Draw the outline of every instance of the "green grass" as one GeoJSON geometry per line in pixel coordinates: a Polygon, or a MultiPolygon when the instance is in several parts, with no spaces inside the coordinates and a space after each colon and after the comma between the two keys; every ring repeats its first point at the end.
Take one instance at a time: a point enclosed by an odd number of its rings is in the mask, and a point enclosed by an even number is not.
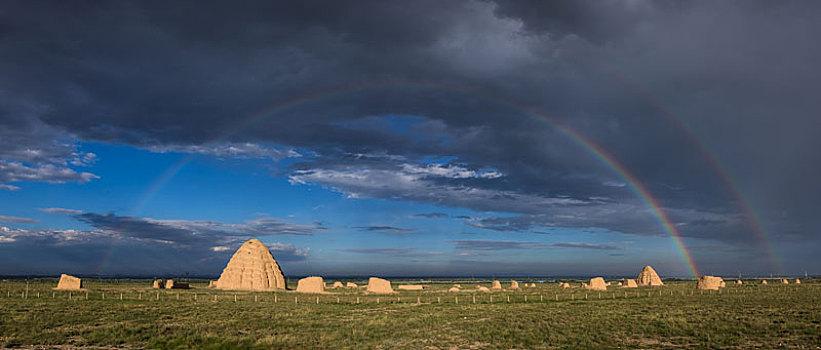
{"type": "Polygon", "coordinates": [[[192,290],[158,291],[143,287],[152,284],[147,280],[88,280],[88,300],[83,292],[57,292],[50,290],[57,283],[54,279],[32,281],[27,298],[23,298],[26,286],[24,281],[14,280],[0,284],[0,347],[15,347],[59,345],[146,348],[452,348],[660,348],[679,347],[702,348],[816,348],[821,342],[821,284],[808,281],[801,285],[730,285],[720,294],[694,291],[694,282],[668,282],[665,287],[622,290],[616,287],[602,293],[579,290],[561,290],[554,284],[489,294],[472,292],[476,283],[461,282],[464,293],[445,293],[450,283],[432,283],[432,289],[419,292],[403,292],[388,296],[365,295],[361,290],[347,290],[321,295],[296,294],[292,292],[262,293],[219,292],[206,288],[208,281],[192,281],[192,290]]]}

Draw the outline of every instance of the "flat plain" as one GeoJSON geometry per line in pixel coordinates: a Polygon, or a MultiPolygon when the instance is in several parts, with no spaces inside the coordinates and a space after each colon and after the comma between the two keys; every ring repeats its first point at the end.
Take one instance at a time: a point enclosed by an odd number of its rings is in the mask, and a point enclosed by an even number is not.
{"type": "Polygon", "coordinates": [[[477,284],[490,286],[489,281],[468,280],[394,281],[394,289],[400,283],[423,283],[431,287],[422,291],[404,291],[389,295],[365,295],[361,289],[329,289],[327,294],[300,294],[288,291],[261,293],[217,291],[207,288],[208,280],[190,280],[192,290],[153,290],[151,280],[94,279],[84,280],[86,291],[52,291],[57,279],[10,280],[0,283],[0,348],[82,347],[105,348],[424,348],[740,348],[776,348],[817,349],[821,342],[821,282],[809,279],[799,285],[759,284],[760,280],[745,280],[743,285],[728,284],[720,293],[695,290],[695,281],[665,281],[665,287],[623,289],[613,285],[606,292],[559,288],[557,283],[538,283],[533,287],[487,293],[474,292],[477,284]],[[455,283],[463,285],[462,293],[446,292],[455,283]]]}

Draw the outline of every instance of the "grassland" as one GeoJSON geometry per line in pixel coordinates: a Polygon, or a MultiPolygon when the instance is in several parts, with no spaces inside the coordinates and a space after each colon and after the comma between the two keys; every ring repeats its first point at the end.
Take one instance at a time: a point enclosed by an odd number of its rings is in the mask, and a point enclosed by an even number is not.
{"type": "Polygon", "coordinates": [[[52,292],[56,279],[31,281],[26,297],[26,281],[12,280],[0,284],[0,347],[31,347],[58,345],[82,347],[158,348],[567,348],[817,348],[821,343],[821,282],[805,281],[802,285],[758,284],[730,285],[720,293],[701,293],[694,288],[695,282],[667,282],[665,287],[630,289],[612,288],[606,292],[560,289],[554,284],[539,284],[536,288],[490,293],[474,293],[476,283],[462,282],[464,293],[445,293],[453,281],[435,281],[428,290],[383,296],[366,295],[360,290],[346,290],[320,295],[297,294],[292,292],[264,293],[219,292],[207,288],[207,281],[193,281],[191,290],[152,291],[150,280],[94,280],[86,282],[88,292],[52,292]]]}

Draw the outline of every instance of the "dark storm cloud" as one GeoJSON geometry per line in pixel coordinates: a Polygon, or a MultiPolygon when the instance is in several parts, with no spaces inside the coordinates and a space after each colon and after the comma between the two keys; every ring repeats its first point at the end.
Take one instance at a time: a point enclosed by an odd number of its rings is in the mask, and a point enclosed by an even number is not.
{"type": "MultiPolygon", "coordinates": [[[[323,231],[323,228],[286,222],[280,219],[268,218],[253,220],[243,224],[230,224],[211,221],[164,220],[134,217],[125,217],[108,214],[85,213],[73,216],[91,226],[91,230],[17,229],[0,227],[0,274],[52,274],[56,266],[86,274],[103,272],[97,264],[106,263],[117,266],[120,273],[139,274],[174,273],[189,272],[204,274],[213,274],[223,267],[228,258],[245,240],[255,237],[274,235],[305,235],[323,231]],[[111,256],[113,247],[118,247],[116,256],[111,256]],[[32,263],[33,254],[42,258],[32,263]],[[109,258],[113,261],[101,261],[109,258]]],[[[265,242],[278,261],[305,261],[310,253],[310,248],[300,248],[288,243],[276,242],[265,242]]],[[[71,212],[63,209],[51,212],[71,212]]]]}
{"type": "Polygon", "coordinates": [[[186,245],[205,245],[210,247],[219,242],[235,243],[256,236],[281,235],[311,235],[326,229],[319,226],[290,223],[276,218],[260,218],[248,221],[244,224],[231,224],[213,221],[179,220],[160,220],[138,217],[127,217],[110,214],[82,213],[73,217],[98,229],[114,232],[134,238],[171,242],[186,245]]]}
{"type": "MultiPolygon", "coordinates": [[[[294,183],[320,184],[351,196],[420,201],[478,210],[519,214],[521,219],[470,221],[492,230],[523,230],[543,226],[566,225],[642,234],[661,234],[657,223],[622,178],[573,141],[544,122],[524,115],[522,107],[567,125],[608,152],[652,191],[686,237],[711,238],[742,243],[750,240],[752,229],[734,193],[720,176],[729,173],[772,235],[817,240],[821,161],[819,138],[821,101],[814,96],[821,86],[818,2],[686,2],[464,1],[283,2],[279,3],[137,2],[81,3],[6,2],[0,6],[0,51],[8,53],[0,62],[0,180],[2,189],[17,181],[86,182],[97,176],[77,169],[94,161],[77,149],[77,141],[124,143],[151,150],[276,159],[305,156],[286,171],[294,183]],[[445,155],[456,160],[432,167],[424,157],[445,155]],[[709,149],[725,170],[718,171],[700,149],[709,149]]],[[[175,230],[138,222],[130,224],[175,234],[175,230]]]]}

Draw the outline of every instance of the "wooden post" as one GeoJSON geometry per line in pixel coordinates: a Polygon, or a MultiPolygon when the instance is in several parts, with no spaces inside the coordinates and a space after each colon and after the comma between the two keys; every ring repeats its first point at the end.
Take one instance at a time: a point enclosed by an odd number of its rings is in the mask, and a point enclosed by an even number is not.
{"type": "Polygon", "coordinates": [[[257,302],[258,302],[258,296],[256,295],[254,295],[254,301],[257,302]]]}
{"type": "Polygon", "coordinates": [[[360,299],[361,298],[357,297],[356,302],[358,305],[360,303],[360,299]]]}
{"type": "Polygon", "coordinates": [[[89,296],[89,294],[90,293],[86,292],[85,297],[86,300],[88,300],[89,296]]]}
{"type": "Polygon", "coordinates": [[[341,298],[337,297],[337,303],[340,303],[340,299],[341,298]]]}
{"type": "Polygon", "coordinates": [[[120,300],[123,300],[123,293],[120,293],[120,300]]]}
{"type": "Polygon", "coordinates": [[[277,295],[275,295],[274,302],[277,303],[277,295]]]}
{"type": "Polygon", "coordinates": [[[380,303],[380,299],[381,298],[377,297],[376,302],[378,305],[380,303]]]}
{"type": "Polygon", "coordinates": [[[295,296],[295,304],[298,304],[298,298],[299,297],[295,296]]]}
{"type": "Polygon", "coordinates": [[[524,296],[524,301],[527,302],[527,295],[524,296]]]}
{"type": "MultiPolygon", "coordinates": [[[[417,304],[420,304],[420,297],[417,297],[417,304]]],[[[475,302],[475,298],[474,296],[474,300],[475,302]]]]}
{"type": "Polygon", "coordinates": [[[458,296],[456,296],[455,299],[455,303],[458,304],[458,296]]]}
{"type": "Polygon", "coordinates": [[[543,302],[543,297],[540,293],[540,302],[543,302]]]}
{"type": "Polygon", "coordinates": [[[316,297],[316,304],[319,304],[319,297],[316,297]]]}
{"type": "Polygon", "coordinates": [[[234,294],[234,302],[237,302],[237,296],[238,295],[234,294]]]}
{"type": "Polygon", "coordinates": [[[214,302],[218,301],[217,300],[217,296],[215,293],[213,300],[214,298],[214,302]]]}
{"type": "Polygon", "coordinates": [[[475,304],[476,303],[476,299],[474,294],[472,297],[473,304],[475,304]]]}
{"type": "Polygon", "coordinates": [[[440,297],[437,297],[437,303],[441,303],[440,297]]]}
{"type": "Polygon", "coordinates": [[[103,301],[105,298],[105,294],[103,291],[102,296],[103,301]]]}
{"type": "Polygon", "coordinates": [[[159,292],[157,292],[156,296],[156,300],[159,300],[159,292]]]}
{"type": "Polygon", "coordinates": [[[72,293],[70,291],[69,294],[69,300],[71,300],[72,293]]]}

